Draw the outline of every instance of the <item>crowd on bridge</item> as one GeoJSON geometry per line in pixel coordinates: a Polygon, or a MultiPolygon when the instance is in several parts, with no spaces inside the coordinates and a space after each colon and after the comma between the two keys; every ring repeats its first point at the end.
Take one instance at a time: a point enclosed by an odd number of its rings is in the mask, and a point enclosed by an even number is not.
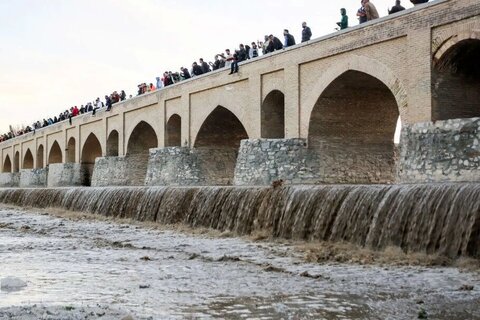
{"type": "MultiPolygon", "coordinates": [[[[296,45],[296,40],[287,28],[283,32],[283,41],[272,34],[264,36],[264,41],[251,42],[249,45],[240,44],[237,50],[224,49],[224,53],[219,53],[214,56],[214,61],[207,63],[202,57],[197,62],[193,62],[190,69],[181,67],[179,72],[165,71],[162,77],[156,77],[155,83],[142,83],[138,85],[137,96],[158,90],[188,79],[195,77],[217,70],[226,68],[230,69],[230,74],[239,72],[239,63],[251,59],[296,45]]],[[[16,129],[10,126],[10,130],[7,134],[0,135],[0,142],[43,128],[47,127],[56,123],[68,120],[71,124],[73,118],[80,115],[88,113],[95,115],[97,110],[105,107],[109,112],[114,104],[127,99],[124,89],[119,92],[115,91],[109,95],[105,95],[105,102],[98,98],[79,107],[75,106],[61,113],[57,116],[52,117],[38,121],[29,126],[16,129]]],[[[360,24],[379,18],[378,12],[374,4],[369,0],[361,0],[361,5],[356,14],[360,24]]],[[[312,32],[306,22],[302,22],[301,41],[303,43],[309,41],[312,37],[312,32]]],[[[338,29],[342,30],[349,27],[349,22],[346,10],[340,8],[341,19],[337,23],[338,29]]],[[[389,15],[406,9],[401,4],[400,0],[396,0],[395,5],[389,11],[389,15]]],[[[428,2],[428,0],[419,0],[418,3],[428,2]]],[[[128,98],[132,98],[131,94],[128,98]]]]}

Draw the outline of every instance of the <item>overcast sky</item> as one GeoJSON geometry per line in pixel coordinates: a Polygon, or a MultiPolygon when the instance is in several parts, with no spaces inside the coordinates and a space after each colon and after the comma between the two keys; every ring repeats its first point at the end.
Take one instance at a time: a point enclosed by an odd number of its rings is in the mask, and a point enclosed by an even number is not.
{"type": "MultiPolygon", "coordinates": [[[[334,32],[335,22],[340,20],[339,8],[345,7],[350,18],[350,26],[358,24],[355,14],[360,4],[360,0],[250,0],[236,1],[204,0],[16,0],[0,0],[0,93],[0,133],[6,132],[10,124],[15,126],[29,125],[35,121],[54,116],[75,105],[79,106],[111,92],[124,89],[129,94],[135,95],[137,83],[154,82],[156,76],[167,70],[177,71],[182,66],[191,66],[192,62],[203,56],[207,61],[213,60],[213,56],[227,48],[235,49],[241,43],[247,43],[262,39],[264,34],[274,34],[280,38],[284,28],[289,29],[297,41],[301,40],[301,22],[306,21],[312,30],[314,38],[334,32]]],[[[387,15],[387,9],[394,4],[394,0],[372,0],[381,16],[387,15]]],[[[411,2],[403,1],[403,5],[408,8],[412,7],[411,2]]]]}

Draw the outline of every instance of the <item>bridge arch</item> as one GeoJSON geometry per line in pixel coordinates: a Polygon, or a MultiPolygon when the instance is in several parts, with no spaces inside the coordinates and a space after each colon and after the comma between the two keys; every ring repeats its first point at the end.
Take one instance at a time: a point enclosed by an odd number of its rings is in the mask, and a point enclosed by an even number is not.
{"type": "Polygon", "coordinates": [[[14,166],[13,171],[16,173],[20,171],[20,153],[18,150],[16,153],[15,151],[14,160],[14,166]]]}
{"type": "Polygon", "coordinates": [[[63,156],[62,151],[58,142],[55,140],[52,145],[49,152],[48,160],[48,164],[51,164],[62,163],[63,156]]]}
{"type": "Polygon", "coordinates": [[[248,135],[243,124],[240,121],[234,113],[222,106],[217,106],[208,116],[203,123],[195,139],[194,147],[197,148],[207,147],[228,148],[233,148],[238,149],[240,145],[240,141],[243,139],[248,139],[248,135]]]}
{"type": "Polygon", "coordinates": [[[207,117],[203,123],[196,137],[194,147],[200,161],[200,167],[206,179],[206,184],[225,185],[230,185],[233,181],[239,146],[242,139],[248,139],[249,137],[245,128],[237,116],[227,109],[222,106],[217,106],[207,117]]]}
{"type": "Polygon", "coordinates": [[[480,52],[480,31],[471,31],[457,34],[451,37],[441,45],[435,53],[433,59],[432,82],[432,120],[443,120],[459,118],[465,118],[480,117],[480,66],[479,62],[480,52]]]}
{"type": "Polygon", "coordinates": [[[282,91],[276,90],[272,90],[265,98],[262,104],[261,109],[261,134],[262,138],[276,139],[280,139],[285,137],[285,97],[282,91]]]}
{"type": "Polygon", "coordinates": [[[36,158],[37,159],[36,166],[37,170],[39,168],[43,168],[44,166],[44,148],[42,144],[38,146],[36,158]]]}
{"type": "Polygon", "coordinates": [[[306,117],[301,121],[305,124],[306,132],[302,132],[302,136],[308,136],[309,128],[309,123],[312,111],[321,93],[325,91],[328,86],[336,79],[347,71],[356,71],[364,73],[377,79],[385,85],[392,93],[396,101],[402,119],[409,120],[406,113],[408,105],[406,90],[404,85],[398,77],[386,66],[377,60],[362,56],[352,55],[346,55],[341,58],[317,80],[311,89],[309,89],[309,93],[302,101],[302,112],[301,117],[306,117]]]}
{"type": "Polygon", "coordinates": [[[22,168],[25,169],[33,169],[34,167],[34,159],[32,153],[30,149],[26,149],[28,150],[25,152],[24,160],[23,158],[23,164],[22,168]]]}
{"type": "Polygon", "coordinates": [[[158,139],[157,134],[153,127],[147,122],[142,120],[134,127],[128,139],[126,155],[125,159],[127,162],[129,173],[129,181],[131,185],[144,185],[147,173],[149,154],[150,149],[158,147],[158,139]]]}
{"type": "Polygon", "coordinates": [[[99,140],[94,133],[90,133],[85,142],[82,148],[81,161],[82,167],[85,173],[85,177],[84,184],[88,186],[91,185],[91,180],[93,173],[95,163],[95,159],[102,156],[102,149],[101,144],[99,140]]]}
{"type": "Polygon", "coordinates": [[[106,149],[106,155],[109,157],[117,157],[119,154],[119,134],[117,130],[112,130],[108,136],[107,140],[106,149]]]}
{"type": "Polygon", "coordinates": [[[140,121],[134,128],[128,138],[127,149],[127,155],[140,154],[149,154],[149,149],[158,147],[158,138],[156,133],[154,129],[150,124],[145,121],[140,121]]]}
{"type": "Polygon", "coordinates": [[[66,162],[69,163],[75,163],[76,161],[76,141],[74,137],[71,137],[68,141],[66,153],[66,162]]]}
{"type": "Polygon", "coordinates": [[[12,164],[9,155],[6,155],[3,165],[2,173],[11,173],[12,171],[12,164]]]}
{"type": "Polygon", "coordinates": [[[180,115],[176,114],[172,114],[174,115],[171,115],[167,122],[165,130],[165,146],[168,147],[182,146],[181,137],[181,129],[182,121],[180,115]]]}
{"type": "Polygon", "coordinates": [[[402,102],[402,96],[392,92],[391,85],[398,82],[387,78],[389,85],[373,75],[351,68],[339,75],[322,90],[312,110],[309,122],[308,141],[309,148],[316,160],[314,166],[318,166],[319,170],[322,174],[321,181],[329,183],[382,183],[394,181],[395,173],[395,151],[394,138],[399,116],[399,101],[402,102]]]}

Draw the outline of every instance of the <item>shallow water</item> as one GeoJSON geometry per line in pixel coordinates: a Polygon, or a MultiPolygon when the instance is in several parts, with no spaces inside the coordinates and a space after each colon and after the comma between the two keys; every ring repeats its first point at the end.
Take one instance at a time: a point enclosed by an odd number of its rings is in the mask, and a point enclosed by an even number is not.
{"type": "Polygon", "coordinates": [[[4,208],[0,210],[0,279],[11,276],[27,281],[27,287],[17,291],[0,291],[0,319],[9,319],[8,315],[16,314],[18,319],[27,319],[27,309],[13,308],[39,306],[67,308],[72,315],[79,314],[82,308],[93,307],[106,308],[106,317],[115,310],[122,314],[131,314],[137,319],[181,319],[185,318],[268,319],[415,319],[423,308],[431,319],[480,319],[480,278],[478,274],[465,272],[452,268],[382,267],[332,264],[308,264],[290,245],[275,243],[258,243],[236,238],[221,239],[146,228],[138,226],[90,220],[74,221],[38,213],[4,208]],[[472,291],[458,290],[464,284],[475,285],[472,291]],[[318,279],[299,276],[304,270],[318,279]]]}

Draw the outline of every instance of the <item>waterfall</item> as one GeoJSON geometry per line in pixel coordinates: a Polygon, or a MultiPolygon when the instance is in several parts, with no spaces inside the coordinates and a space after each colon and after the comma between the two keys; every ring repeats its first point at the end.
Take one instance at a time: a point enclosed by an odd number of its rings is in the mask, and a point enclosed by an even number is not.
{"type": "Polygon", "coordinates": [[[312,241],[344,241],[375,249],[382,249],[388,246],[397,246],[408,252],[437,253],[451,257],[464,256],[480,257],[480,184],[447,184],[386,185],[344,185],[269,187],[121,187],[87,188],[21,189],[0,189],[0,202],[25,207],[47,208],[52,207],[107,216],[170,224],[182,223],[194,227],[204,227],[222,230],[228,230],[244,235],[261,230],[274,237],[312,241]]]}

